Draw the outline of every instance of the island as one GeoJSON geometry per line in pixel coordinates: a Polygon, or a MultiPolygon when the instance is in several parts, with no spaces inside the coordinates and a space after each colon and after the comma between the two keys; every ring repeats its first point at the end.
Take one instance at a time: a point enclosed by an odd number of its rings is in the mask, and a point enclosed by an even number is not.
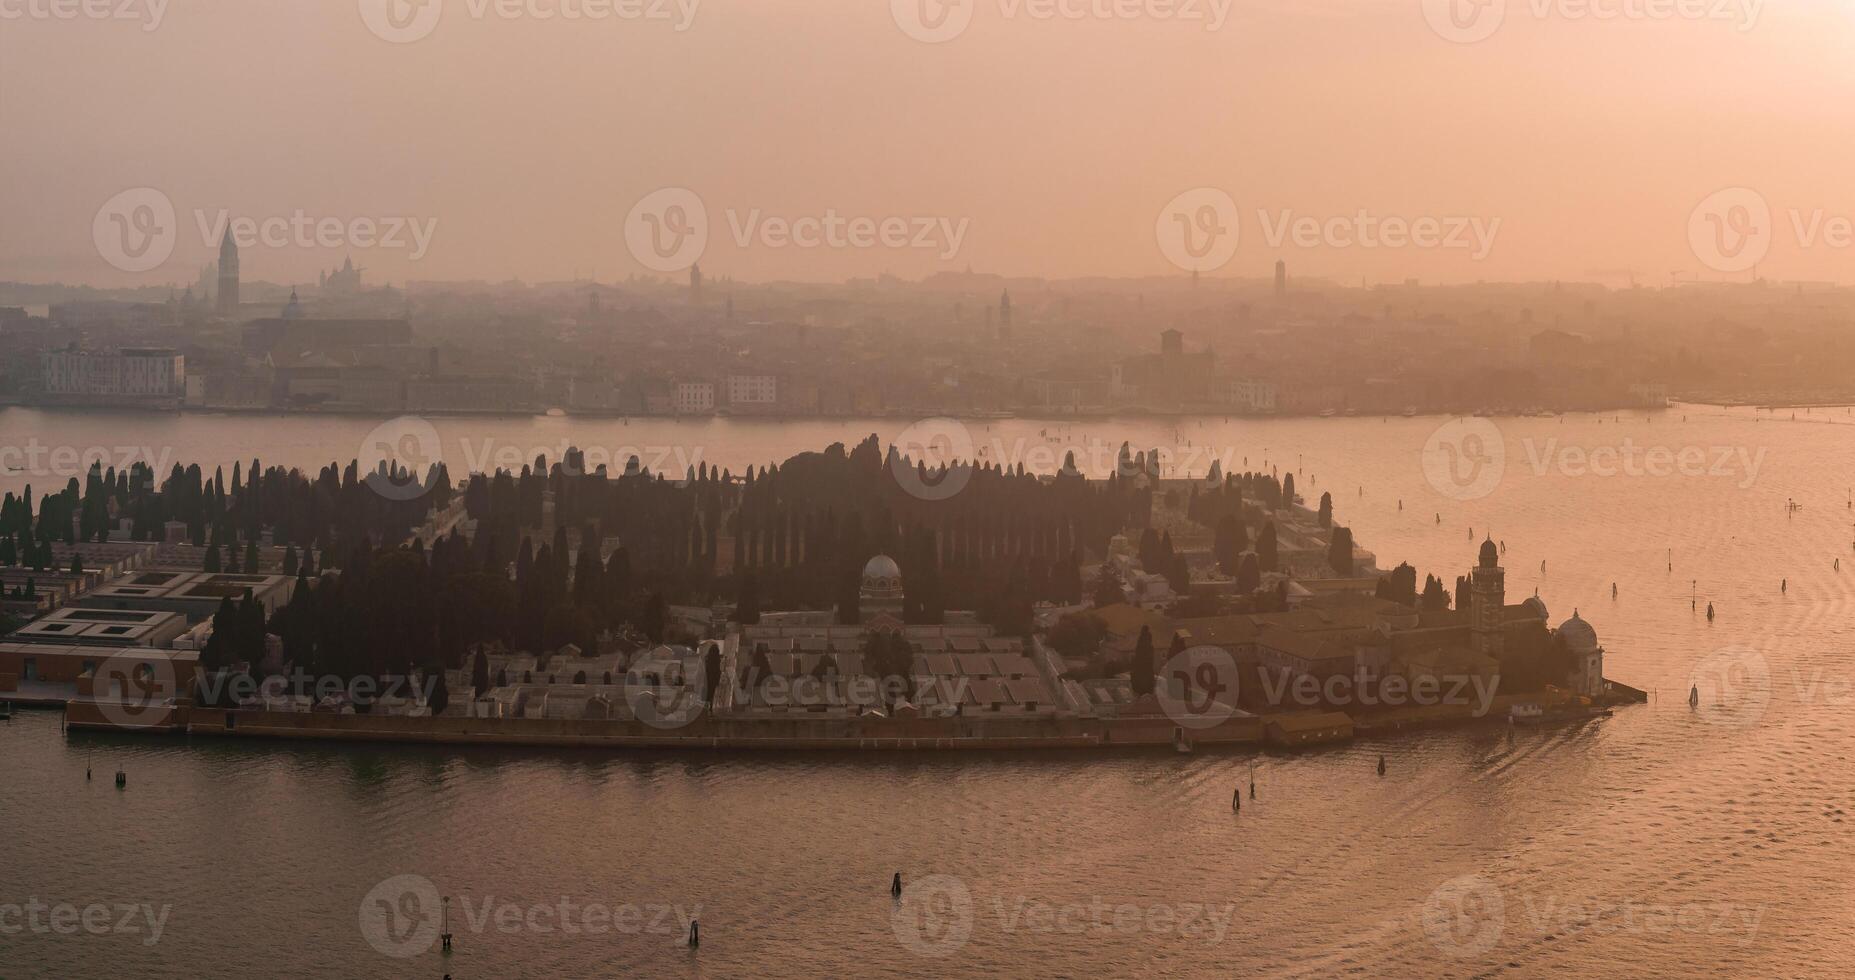
{"type": "Polygon", "coordinates": [[[678,475],[651,471],[634,458],[615,474],[574,452],[454,482],[441,462],[420,473],[404,466],[234,467],[233,472],[93,470],[34,504],[31,492],[0,502],[0,583],[13,628],[0,644],[0,702],[62,708],[69,729],[277,738],[636,748],[917,749],[1312,746],[1371,732],[1475,723],[1532,724],[1597,717],[1646,695],[1606,677],[1596,630],[1576,612],[1554,626],[1540,597],[1508,603],[1500,544],[1486,539],[1453,587],[1404,563],[1386,572],[1336,519],[1330,495],[1309,506],[1289,472],[1162,474],[1158,454],[1123,445],[1105,477],[1084,476],[1071,455],[1055,473],[965,459],[931,466],[871,437],[737,473],[702,464],[678,475]]]}

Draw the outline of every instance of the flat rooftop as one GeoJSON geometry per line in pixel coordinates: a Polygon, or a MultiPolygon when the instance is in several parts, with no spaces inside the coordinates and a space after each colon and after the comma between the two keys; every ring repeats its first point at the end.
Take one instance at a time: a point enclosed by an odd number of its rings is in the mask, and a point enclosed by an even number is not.
{"type": "Polygon", "coordinates": [[[78,607],[63,607],[16,630],[8,639],[26,642],[42,641],[65,643],[127,644],[144,645],[162,642],[186,630],[187,618],[179,612],[155,610],[107,610],[78,607]]]}
{"type": "Polygon", "coordinates": [[[217,604],[223,597],[239,598],[248,589],[259,595],[291,583],[294,579],[280,575],[189,572],[149,570],[126,575],[99,586],[88,594],[91,598],[120,600],[149,599],[193,601],[217,604]]]}

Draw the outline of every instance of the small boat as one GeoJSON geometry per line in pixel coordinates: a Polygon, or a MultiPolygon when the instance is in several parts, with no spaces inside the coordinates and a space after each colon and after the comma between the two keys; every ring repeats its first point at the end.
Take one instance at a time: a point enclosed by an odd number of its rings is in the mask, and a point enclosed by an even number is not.
{"type": "Polygon", "coordinates": [[[1545,713],[1543,707],[1536,702],[1515,703],[1511,706],[1509,716],[1510,724],[1519,725],[1536,725],[1542,723],[1545,719],[1545,713]]]}
{"type": "Polygon", "coordinates": [[[1338,414],[1336,409],[1330,408],[1321,410],[1318,414],[1320,418],[1333,418],[1338,414]]]}
{"type": "Polygon", "coordinates": [[[1690,694],[1688,701],[1690,708],[1697,708],[1699,704],[1700,699],[1697,685],[1691,686],[1690,694]]]}

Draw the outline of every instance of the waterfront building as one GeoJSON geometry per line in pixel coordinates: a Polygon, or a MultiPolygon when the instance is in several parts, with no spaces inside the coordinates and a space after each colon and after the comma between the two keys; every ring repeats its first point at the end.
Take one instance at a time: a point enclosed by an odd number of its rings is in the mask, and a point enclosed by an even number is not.
{"type": "Polygon", "coordinates": [[[188,688],[196,673],[200,655],[198,651],[161,649],[145,647],[15,642],[0,642],[0,693],[39,694],[68,697],[72,687],[79,696],[123,697],[123,686],[140,683],[147,696],[156,699],[175,697],[188,688]],[[96,691],[91,685],[104,665],[108,691],[96,691]]]}
{"type": "Polygon", "coordinates": [[[1027,650],[1021,639],[997,637],[991,628],[980,624],[908,625],[882,614],[859,626],[795,624],[790,619],[743,627],[729,645],[728,678],[741,679],[743,668],[764,661],[766,675],[736,691],[727,707],[750,716],[809,715],[852,717],[881,711],[874,686],[850,680],[878,670],[865,655],[872,632],[883,632],[907,642],[910,653],[904,696],[915,714],[930,717],[1050,717],[1075,711],[1060,693],[1061,664],[1039,646],[1027,650]]]}
{"type": "Polygon", "coordinates": [[[1272,414],[1277,410],[1278,390],[1276,383],[1252,378],[1219,380],[1214,386],[1214,394],[1217,400],[1243,414],[1272,414]]]}
{"type": "Polygon", "coordinates": [[[534,382],[522,378],[501,376],[447,374],[408,378],[404,382],[404,408],[409,412],[517,413],[534,411],[538,406],[538,389],[534,382]]]}
{"type": "Polygon", "coordinates": [[[1024,384],[1031,403],[1040,406],[1065,409],[1073,411],[1104,406],[1108,400],[1110,383],[1100,379],[1067,374],[1051,373],[1024,379],[1024,384]]]}
{"type": "Polygon", "coordinates": [[[639,706],[649,701],[662,705],[680,698],[698,698],[703,656],[696,648],[678,645],[658,645],[627,656],[616,652],[587,657],[571,646],[544,660],[530,655],[486,652],[493,687],[478,698],[470,699],[471,665],[446,672],[447,688],[454,694],[447,714],[489,718],[571,721],[637,721],[639,706]]]}
{"type": "Polygon", "coordinates": [[[778,378],[772,375],[745,375],[733,374],[726,377],[726,393],[727,403],[731,410],[750,412],[771,410],[778,402],[778,378]]]}
{"type": "Polygon", "coordinates": [[[1649,409],[1664,409],[1669,406],[1670,396],[1667,384],[1645,382],[1628,385],[1628,396],[1637,407],[1649,409]]]}
{"type": "Polygon", "coordinates": [[[676,414],[683,415],[712,413],[716,407],[715,386],[713,382],[705,381],[677,381],[674,391],[674,410],[676,414]]]}
{"type": "Polygon", "coordinates": [[[1575,608],[1573,616],[1558,627],[1557,635],[1563,642],[1568,653],[1575,658],[1576,667],[1571,686],[1575,693],[1588,697],[1597,697],[1608,693],[1608,686],[1603,677],[1603,663],[1604,651],[1592,626],[1581,618],[1575,608]]]}
{"type": "Polygon", "coordinates": [[[44,399],[51,404],[167,408],[178,407],[186,393],[185,356],[169,348],[125,348],[111,351],[66,350],[41,354],[41,383],[44,399]]]}
{"type": "Polygon", "coordinates": [[[1110,393],[1118,399],[1138,399],[1142,404],[1175,408],[1188,404],[1211,401],[1215,358],[1208,352],[1186,353],[1182,331],[1169,329],[1160,333],[1160,352],[1127,358],[1113,365],[1110,371],[1110,393]]]}

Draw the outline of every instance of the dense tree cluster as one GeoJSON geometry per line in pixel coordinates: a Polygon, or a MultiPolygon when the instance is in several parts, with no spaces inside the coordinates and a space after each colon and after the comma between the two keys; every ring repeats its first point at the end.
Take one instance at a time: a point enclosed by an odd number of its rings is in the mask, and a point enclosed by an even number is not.
{"type": "Polygon", "coordinates": [[[1420,594],[1416,588],[1416,569],[1407,563],[1402,563],[1390,572],[1380,577],[1375,589],[1375,594],[1378,598],[1391,600],[1426,612],[1450,609],[1450,594],[1440,579],[1433,575],[1426,576],[1424,587],[1420,594]]]}
{"type": "Polygon", "coordinates": [[[208,478],[198,466],[175,466],[157,486],[154,470],[141,462],[119,471],[94,462],[81,485],[74,476],[60,492],[44,495],[34,511],[32,487],[0,499],[0,564],[49,567],[49,542],[102,541],[126,519],[131,541],[161,540],[169,521],[184,524],[189,543],[211,547],[211,571],[238,571],[255,565],[259,535],[270,530],[275,543],[309,549],[312,553],[343,554],[361,539],[401,541],[430,509],[447,507],[453,489],[442,463],[420,478],[403,470],[362,473],[353,461],[345,469],[331,463],[312,478],[295,469],[262,468],[255,458],[248,468],[236,463],[229,478],[219,469],[208,478]]]}
{"type": "Polygon", "coordinates": [[[874,436],[848,451],[841,445],[748,471],[740,478],[702,463],[676,480],[630,465],[614,478],[602,468],[588,472],[575,453],[552,465],[541,459],[519,472],[474,479],[463,491],[467,509],[480,523],[478,532],[516,549],[524,529],[541,523],[543,500],[552,499],[554,521],[571,526],[591,524],[626,545],[640,585],[684,603],[733,598],[750,619],[763,609],[838,608],[849,622],[858,616],[861,572],[870,557],[883,552],[897,559],[907,584],[902,618],[913,623],[938,623],[947,608],[973,608],[1007,633],[1028,630],[1030,605],[1039,600],[1081,601],[1080,565],[1084,554],[1105,555],[1109,538],[1141,511],[1147,492],[1115,477],[1094,484],[1073,473],[1049,480],[983,463],[930,472],[920,463],[885,454],[874,436]],[[917,491],[958,485],[951,495],[917,491]]]}
{"type": "Polygon", "coordinates": [[[752,622],[762,609],[838,609],[847,622],[857,621],[862,568],[878,552],[896,558],[907,584],[901,616],[911,623],[939,623],[947,608],[970,608],[1005,634],[1028,635],[1037,600],[1082,601],[1082,556],[1104,557],[1112,534],[1144,517],[1151,493],[1139,480],[1087,481],[1070,467],[1052,479],[984,464],[929,469],[883,449],[872,436],[851,451],[839,445],[735,476],[702,463],[675,480],[630,462],[622,474],[586,469],[581,453],[472,478],[458,491],[476,530],[469,539],[456,530],[429,543],[409,536],[430,510],[447,506],[454,492],[442,466],[418,482],[407,472],[327,466],[312,480],[294,471],[234,468],[230,481],[178,466],[157,492],[150,470],[93,471],[89,493],[72,486],[44,502],[34,523],[29,496],[0,503],[0,525],[35,543],[45,527],[93,526],[102,535],[121,514],[132,514],[137,538],[152,536],[168,521],[183,521],[215,571],[257,565],[256,537],[265,529],[288,548],[283,565],[299,579],[293,599],[268,620],[249,597],[223,604],[205,661],[211,669],[246,663],[263,670],[266,634],[279,637],[283,659],[314,676],[391,677],[419,668],[464,667],[471,649],[488,644],[545,655],[571,643],[590,653],[612,637],[654,642],[674,639],[667,606],[734,600],[741,619],[752,622]],[[952,494],[921,490],[957,486],[952,494]]]}

